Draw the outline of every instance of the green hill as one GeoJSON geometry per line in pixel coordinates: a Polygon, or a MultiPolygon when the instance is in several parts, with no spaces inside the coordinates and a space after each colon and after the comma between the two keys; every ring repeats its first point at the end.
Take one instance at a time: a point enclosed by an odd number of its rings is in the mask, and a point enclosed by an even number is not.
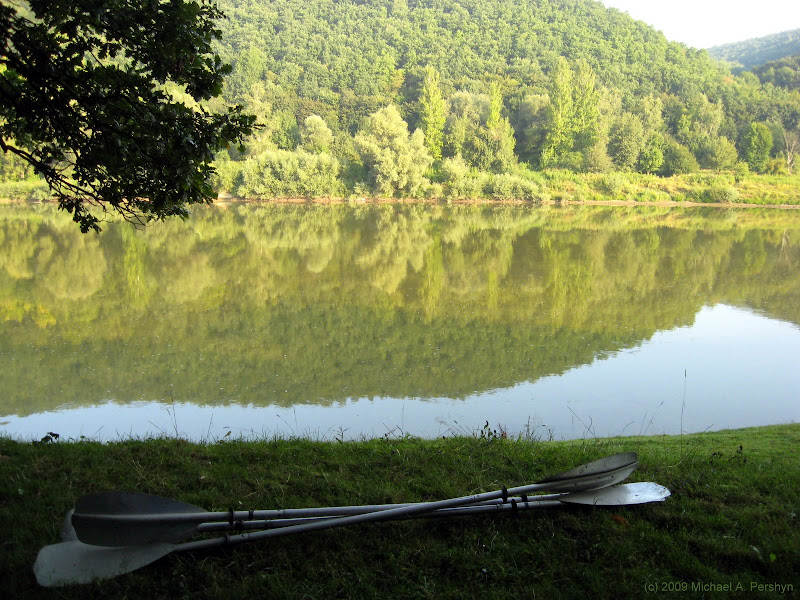
{"type": "Polygon", "coordinates": [[[782,58],[778,60],[768,62],[752,69],[752,71],[759,79],[764,84],[770,83],[777,86],[796,91],[800,91],[800,54],[782,58]]]}
{"type": "MultiPolygon", "coordinates": [[[[261,128],[242,149],[230,149],[217,156],[215,185],[220,192],[249,198],[349,196],[548,199],[538,171],[631,172],[669,176],[703,169],[734,173],[738,184],[748,170],[772,174],[791,173],[793,161],[776,141],[800,131],[800,92],[762,84],[751,74],[734,75],[728,66],[703,51],[670,41],[650,26],[592,0],[218,0],[226,15],[217,52],[234,68],[226,81],[225,98],[258,116],[261,128]]],[[[21,166],[0,157],[0,181],[18,181],[31,175],[21,166]]],[[[4,194],[35,196],[44,192],[29,180],[4,194]]],[[[609,197],[622,185],[611,182],[609,197]]],[[[572,183],[566,179],[558,184],[567,191],[572,183]]]]}
{"type": "Polygon", "coordinates": [[[800,29],[796,29],[761,37],[717,46],[707,49],[710,55],[721,60],[738,63],[748,69],[762,65],[769,62],[793,55],[800,54],[800,29]]]}
{"type": "MultiPolygon", "coordinates": [[[[226,92],[228,100],[242,103],[260,116],[264,129],[245,155],[231,155],[235,162],[220,165],[220,189],[247,196],[342,194],[348,190],[377,191],[383,195],[440,195],[459,187],[468,169],[514,174],[520,162],[536,169],[558,167],[579,171],[641,171],[669,175],[704,168],[723,170],[748,157],[742,141],[753,122],[771,122],[774,129],[796,127],[800,117],[800,95],[763,87],[753,78],[733,76],[728,68],[705,53],[667,40],[661,33],[619,11],[588,0],[220,0],[220,6],[227,16],[219,52],[234,67],[226,92]],[[422,128],[431,157],[457,160],[433,165],[433,189],[425,183],[423,158],[420,172],[391,172],[376,159],[381,140],[354,142],[354,136],[391,120],[396,135],[422,128]],[[307,118],[319,115],[330,141],[322,146],[336,159],[335,164],[295,153],[309,150],[307,118]],[[431,92],[443,103],[438,126],[429,115],[431,92]],[[388,105],[395,105],[403,121],[384,113],[367,120],[388,105]]],[[[536,196],[521,183],[513,181],[520,197],[536,196]]],[[[402,164],[399,155],[382,161],[402,164]]],[[[484,186],[471,194],[493,193],[484,186]]]]}
{"type": "Polygon", "coordinates": [[[223,57],[238,67],[230,81],[231,96],[244,97],[256,79],[265,79],[302,98],[326,104],[349,97],[370,98],[380,107],[380,100],[415,97],[421,69],[429,63],[441,73],[445,93],[461,89],[488,93],[488,81],[500,79],[512,88],[523,87],[545,92],[549,85],[547,76],[562,55],[572,62],[585,58],[594,70],[601,85],[636,94],[669,92],[676,93],[694,86],[702,88],[708,79],[719,81],[725,72],[702,52],[669,42],[661,33],[623,13],[591,0],[220,0],[219,5],[230,19],[223,27],[223,57]]]}

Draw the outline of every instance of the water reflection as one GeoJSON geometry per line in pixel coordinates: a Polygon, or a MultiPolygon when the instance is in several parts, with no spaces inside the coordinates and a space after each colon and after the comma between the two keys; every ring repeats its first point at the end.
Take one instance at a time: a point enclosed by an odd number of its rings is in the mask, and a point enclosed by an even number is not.
{"type": "MultiPolygon", "coordinates": [[[[688,390],[698,393],[694,407],[746,406],[755,396],[776,408],[771,423],[798,417],[782,398],[800,388],[791,366],[749,386],[724,387],[736,375],[781,364],[788,348],[773,342],[752,347],[775,322],[786,331],[789,356],[797,357],[796,324],[800,322],[799,213],[600,208],[544,209],[465,207],[233,206],[198,211],[191,223],[162,223],[143,232],[112,224],[102,236],[81,236],[69,221],[47,209],[4,208],[0,215],[0,362],[4,393],[0,407],[7,434],[53,430],[54,420],[77,435],[167,433],[184,433],[194,438],[223,433],[220,428],[332,436],[331,425],[354,434],[380,435],[399,430],[429,436],[501,421],[513,429],[545,425],[560,436],[639,432],[648,413],[673,414],[653,400],[655,390],[669,389],[669,401],[681,400],[685,369],[688,390]],[[706,313],[725,316],[723,330],[755,318],[756,331],[696,357],[689,347],[645,364],[625,363],[626,358],[669,347],[669,334],[703,325],[706,313]],[[728,346],[741,349],[737,357],[713,357],[728,346]],[[730,312],[721,303],[751,309],[730,312]]],[[[725,425],[704,415],[694,427],[725,425]]]]}

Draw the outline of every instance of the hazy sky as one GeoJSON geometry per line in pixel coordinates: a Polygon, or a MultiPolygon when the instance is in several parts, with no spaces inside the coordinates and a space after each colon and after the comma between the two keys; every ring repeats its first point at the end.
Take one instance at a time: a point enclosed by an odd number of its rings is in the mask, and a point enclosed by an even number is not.
{"type": "Polygon", "coordinates": [[[606,5],[629,13],[633,18],[644,21],[664,33],[668,39],[701,48],[758,37],[792,29],[800,29],[800,0],[600,0],[606,5]]]}

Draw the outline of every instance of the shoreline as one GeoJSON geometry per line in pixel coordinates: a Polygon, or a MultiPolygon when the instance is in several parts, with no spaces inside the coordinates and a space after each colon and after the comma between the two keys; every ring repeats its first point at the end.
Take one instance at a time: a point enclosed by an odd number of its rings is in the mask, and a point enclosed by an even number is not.
{"type": "Polygon", "coordinates": [[[311,442],[299,439],[252,442],[229,440],[200,445],[174,439],[133,440],[106,445],[86,441],[28,444],[0,438],[0,531],[5,559],[0,564],[0,596],[12,598],[118,598],[123,597],[286,598],[444,598],[529,596],[578,598],[639,597],[644,591],[672,591],[740,589],[754,597],[792,597],[800,588],[800,536],[796,536],[800,481],[796,450],[800,447],[800,423],[685,435],[576,440],[572,442],[533,442],[480,437],[421,440],[413,438],[377,439],[364,442],[311,442]],[[83,495],[103,490],[137,491],[186,502],[207,510],[291,508],[437,500],[520,485],[620,452],[637,452],[639,467],[626,481],[654,481],[672,492],[663,503],[611,507],[565,506],[524,513],[359,525],[226,549],[170,555],[116,579],[46,590],[37,586],[31,568],[41,547],[59,542],[63,517],[83,495]]]}
{"type": "Polygon", "coordinates": [[[699,431],[694,433],[622,435],[571,438],[567,439],[543,439],[523,434],[506,434],[505,430],[487,435],[485,431],[476,429],[469,433],[428,438],[409,434],[390,436],[343,438],[320,438],[298,434],[287,437],[270,434],[222,437],[215,439],[190,439],[185,437],[166,435],[120,438],[102,441],[83,436],[79,438],[67,438],[49,432],[41,439],[20,439],[0,433],[0,445],[6,443],[35,446],[53,444],[62,446],[90,444],[108,446],[132,443],[177,443],[181,445],[204,447],[230,443],[249,445],[267,444],[292,444],[297,443],[317,445],[339,444],[366,445],[388,441],[412,441],[416,443],[435,445],[442,440],[482,440],[498,442],[558,446],[584,445],[588,443],[615,445],[629,443],[644,443],[660,441],[672,442],[709,436],[728,436],[768,433],[772,430],[786,429],[795,430],[800,442],[800,422],[785,423],[699,431]]]}
{"type": "Polygon", "coordinates": [[[609,206],[632,207],[698,208],[702,207],[730,209],[743,208],[768,208],[784,210],[800,210],[800,204],[770,204],[721,202],[709,203],[686,201],[655,201],[651,202],[630,200],[545,200],[538,201],[489,199],[428,199],[406,198],[330,198],[299,198],[295,197],[260,199],[254,198],[218,197],[212,204],[219,206],[234,204],[260,204],[331,205],[336,204],[383,205],[400,204],[441,206],[446,205],[473,206],[483,205],[492,206],[545,206],[549,207],[570,206],[609,206]]]}
{"type": "MultiPolygon", "coordinates": [[[[418,205],[441,206],[445,205],[468,206],[519,206],[542,207],[587,206],[677,208],[763,209],[792,210],[800,210],[800,199],[797,204],[777,203],[671,201],[605,200],[537,200],[476,198],[468,199],[423,198],[345,197],[322,197],[310,198],[300,197],[244,198],[229,196],[219,196],[208,203],[217,206],[224,206],[236,204],[314,205],[340,205],[345,204],[368,205],[418,205]]],[[[57,205],[57,201],[52,199],[22,199],[0,198],[0,205],[57,205]]]]}

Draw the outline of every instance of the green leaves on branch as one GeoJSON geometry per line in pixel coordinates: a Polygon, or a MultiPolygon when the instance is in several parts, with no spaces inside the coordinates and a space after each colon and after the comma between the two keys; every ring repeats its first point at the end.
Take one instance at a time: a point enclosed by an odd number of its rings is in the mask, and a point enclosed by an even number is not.
{"type": "Polygon", "coordinates": [[[253,119],[241,113],[238,107],[211,112],[202,103],[222,94],[223,77],[229,69],[212,50],[211,43],[221,35],[215,24],[222,15],[210,0],[155,2],[148,0],[31,0],[27,11],[4,3],[0,8],[0,66],[0,148],[28,162],[46,180],[61,208],[68,210],[82,231],[99,230],[99,217],[89,209],[93,206],[120,214],[127,219],[143,222],[175,215],[185,216],[187,205],[210,200],[215,195],[209,183],[214,152],[239,141],[252,129],[253,119]],[[193,106],[178,101],[163,88],[167,82],[185,90],[193,106]]]}

